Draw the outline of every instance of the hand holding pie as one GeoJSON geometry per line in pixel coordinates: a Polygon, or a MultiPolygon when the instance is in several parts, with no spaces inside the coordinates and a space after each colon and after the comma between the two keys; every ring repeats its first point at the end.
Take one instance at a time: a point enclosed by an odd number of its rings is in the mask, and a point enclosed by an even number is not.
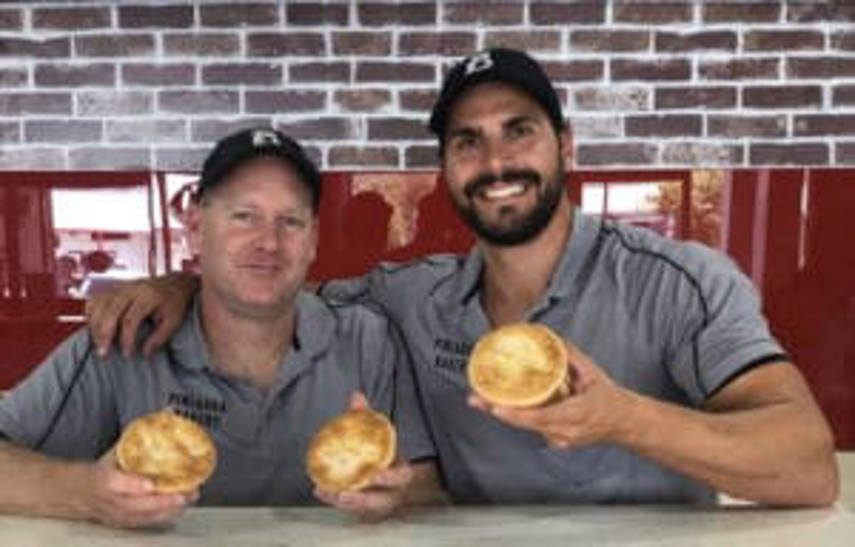
{"type": "Polygon", "coordinates": [[[473,390],[480,398],[493,405],[520,408],[535,407],[546,403],[558,395],[567,393],[568,355],[564,341],[545,325],[530,323],[516,323],[497,328],[482,337],[476,344],[470,356],[467,368],[468,381],[473,390]]]}
{"type": "Polygon", "coordinates": [[[317,487],[324,491],[334,493],[359,490],[369,485],[376,474],[388,468],[394,462],[396,450],[396,433],[391,423],[384,415],[366,408],[352,409],[329,421],[317,432],[310,445],[307,455],[307,472],[317,487]]]}
{"type": "Polygon", "coordinates": [[[148,477],[154,482],[155,490],[160,493],[186,493],[195,490],[211,476],[216,465],[216,447],[206,430],[194,421],[169,411],[162,411],[141,416],[130,422],[124,430],[116,446],[116,457],[119,468],[124,471],[148,477]]]}

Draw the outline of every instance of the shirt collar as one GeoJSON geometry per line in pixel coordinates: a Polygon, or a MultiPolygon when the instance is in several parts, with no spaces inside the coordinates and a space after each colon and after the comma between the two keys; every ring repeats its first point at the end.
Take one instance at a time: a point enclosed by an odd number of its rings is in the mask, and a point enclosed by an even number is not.
{"type": "MultiPolygon", "coordinates": [[[[292,350],[286,353],[286,361],[291,354],[297,354],[308,364],[318,355],[324,353],[333,341],[336,321],[333,312],[318,296],[301,290],[296,297],[296,332],[292,350]]],[[[187,316],[167,346],[166,351],[172,353],[172,359],[185,368],[199,370],[212,368],[213,358],[204,337],[201,322],[201,299],[197,293],[188,309],[187,316]]]]}

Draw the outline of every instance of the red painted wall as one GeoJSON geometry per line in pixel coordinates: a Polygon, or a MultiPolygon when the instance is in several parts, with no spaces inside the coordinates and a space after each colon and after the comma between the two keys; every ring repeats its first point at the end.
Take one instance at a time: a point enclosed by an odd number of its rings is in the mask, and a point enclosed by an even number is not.
{"type": "MultiPolygon", "coordinates": [[[[715,174],[723,187],[721,203],[713,215],[721,225],[721,239],[715,244],[730,255],[760,288],[771,326],[804,373],[832,422],[840,448],[855,448],[855,216],[855,170],[832,169],[726,170],[715,174]]],[[[58,320],[62,315],[82,313],[82,300],[56,295],[58,249],[70,235],[54,226],[58,210],[51,210],[52,188],[139,188],[140,206],[152,220],[147,233],[133,236],[145,244],[131,247],[128,235],[107,229],[91,234],[92,245],[114,253],[133,252],[145,254],[138,262],[148,264],[148,271],[164,271],[166,248],[178,252],[164,241],[180,237],[175,217],[165,213],[171,196],[161,192],[163,176],[146,173],[0,173],[0,388],[9,387],[25,375],[58,342],[81,323],[58,320]]],[[[326,173],[322,205],[320,253],[311,275],[316,280],[360,274],[380,260],[404,260],[430,252],[465,252],[472,244],[471,236],[458,220],[436,173],[326,173]]],[[[697,173],[682,171],[575,171],[568,179],[569,193],[576,203],[588,196],[586,189],[597,185],[614,190],[645,182],[669,181],[681,190],[672,220],[654,218],[651,225],[672,228],[674,237],[700,237],[691,208],[701,189],[697,173]]],[[[608,214],[639,222],[652,222],[608,209],[608,214]]]]}

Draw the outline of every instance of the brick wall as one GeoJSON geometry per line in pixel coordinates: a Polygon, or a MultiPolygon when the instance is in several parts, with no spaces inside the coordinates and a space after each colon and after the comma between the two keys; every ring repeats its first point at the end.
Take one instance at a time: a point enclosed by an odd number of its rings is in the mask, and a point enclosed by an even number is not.
{"type": "Polygon", "coordinates": [[[196,169],[210,143],[231,128],[269,122],[307,143],[325,169],[435,168],[435,145],[424,124],[444,70],[453,59],[485,46],[504,45],[526,48],[545,63],[563,98],[577,138],[577,165],[589,167],[754,166],[779,165],[854,165],[855,157],[855,1],[630,1],[316,2],[113,1],[0,2],[0,169],[196,169]]]}

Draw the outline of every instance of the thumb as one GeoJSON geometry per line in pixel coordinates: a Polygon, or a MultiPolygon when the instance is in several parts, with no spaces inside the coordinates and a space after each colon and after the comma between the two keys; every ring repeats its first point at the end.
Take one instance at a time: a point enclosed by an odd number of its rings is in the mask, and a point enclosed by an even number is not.
{"type": "Polygon", "coordinates": [[[584,352],[571,342],[565,340],[568,356],[568,369],[573,386],[573,392],[576,392],[595,383],[600,372],[598,368],[588,356],[584,352]]]}
{"type": "Polygon", "coordinates": [[[108,489],[116,493],[132,495],[139,495],[151,493],[154,489],[154,485],[150,478],[125,472],[119,467],[115,452],[115,447],[103,455],[95,465],[101,469],[101,474],[108,489]]]}
{"type": "Polygon", "coordinates": [[[356,410],[371,409],[370,405],[367,399],[363,393],[359,391],[351,393],[349,404],[349,410],[356,410]]]}

